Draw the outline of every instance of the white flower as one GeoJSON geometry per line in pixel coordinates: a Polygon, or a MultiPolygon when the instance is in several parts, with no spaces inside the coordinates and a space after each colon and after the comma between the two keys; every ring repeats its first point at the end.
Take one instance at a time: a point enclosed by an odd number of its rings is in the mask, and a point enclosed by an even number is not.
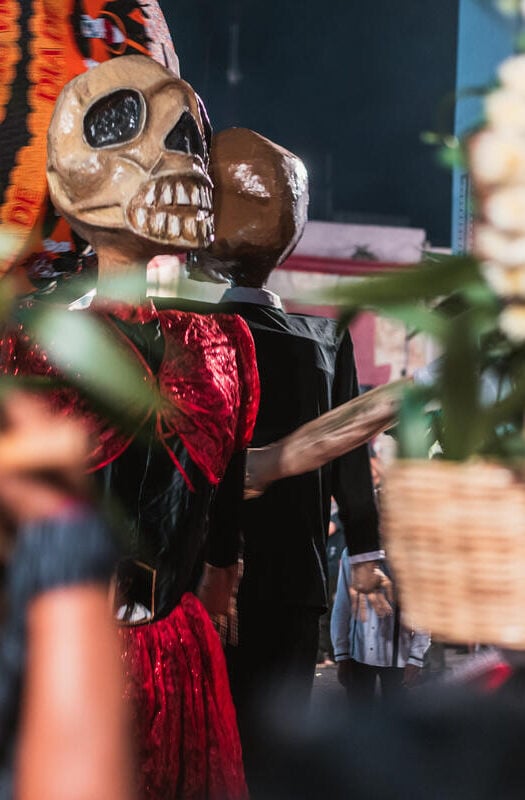
{"type": "Polygon", "coordinates": [[[525,98],[518,93],[509,89],[503,88],[494,91],[487,95],[485,102],[485,109],[487,118],[491,126],[499,130],[503,130],[510,134],[514,133],[525,134],[525,98]]]}
{"type": "Polygon", "coordinates": [[[509,305],[500,316],[500,328],[510,339],[517,342],[521,342],[525,341],[525,305],[509,305]]]}
{"type": "Polygon", "coordinates": [[[506,232],[518,234],[525,234],[525,186],[519,185],[500,189],[491,193],[483,203],[482,207],[484,215],[489,222],[497,228],[506,232]]]}
{"type": "Polygon", "coordinates": [[[509,16],[513,16],[517,14],[521,8],[522,4],[519,0],[496,0],[495,4],[497,9],[503,14],[509,16]]]}
{"type": "Polygon", "coordinates": [[[515,297],[521,297],[525,298],[525,267],[505,267],[495,263],[487,262],[481,265],[484,276],[487,282],[498,296],[510,298],[515,297]]]}
{"type": "Polygon", "coordinates": [[[474,251],[481,259],[507,266],[525,267],[525,236],[512,236],[502,232],[488,225],[477,225],[474,230],[474,251]]]}
{"type": "Polygon", "coordinates": [[[469,146],[469,158],[472,173],[476,182],[483,185],[493,185],[505,182],[525,182],[525,138],[506,134],[504,131],[486,129],[470,139],[469,146]]]}
{"type": "Polygon", "coordinates": [[[525,54],[521,54],[509,58],[502,62],[498,70],[498,75],[504,87],[525,96],[525,54]]]}

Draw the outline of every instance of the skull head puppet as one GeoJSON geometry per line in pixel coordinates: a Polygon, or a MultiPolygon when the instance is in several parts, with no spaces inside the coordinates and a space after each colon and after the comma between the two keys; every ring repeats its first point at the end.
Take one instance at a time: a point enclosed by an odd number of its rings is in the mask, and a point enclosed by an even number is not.
{"type": "Polygon", "coordinates": [[[266,282],[271,271],[287,257],[300,239],[307,219],[308,197],[308,176],[303,162],[295,155],[250,129],[232,128],[220,132],[213,137],[210,171],[214,185],[214,197],[215,239],[209,249],[191,255],[188,263],[189,275],[195,279],[216,280],[221,276],[230,278],[239,285],[260,287],[266,282]]]}
{"type": "Polygon", "coordinates": [[[190,86],[153,60],[144,56],[125,56],[104,63],[72,80],[63,90],[58,100],[48,133],[48,181],[54,206],[99,253],[110,242],[132,258],[148,259],[157,253],[184,251],[208,246],[213,238],[213,218],[211,208],[211,181],[207,172],[208,154],[211,132],[203,104],[190,86]]]}

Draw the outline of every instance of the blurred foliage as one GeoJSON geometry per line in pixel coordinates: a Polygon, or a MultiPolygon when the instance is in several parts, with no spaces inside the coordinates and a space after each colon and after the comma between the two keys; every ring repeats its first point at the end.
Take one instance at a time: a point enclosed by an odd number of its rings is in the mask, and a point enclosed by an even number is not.
{"type": "MultiPolygon", "coordinates": [[[[40,302],[31,303],[27,308],[20,306],[15,281],[7,275],[0,282],[0,321],[10,329],[22,322],[30,335],[43,347],[50,361],[59,370],[60,379],[35,376],[3,375],[0,381],[0,398],[15,388],[36,391],[48,391],[64,384],[74,387],[84,395],[94,409],[102,412],[121,428],[135,430],[139,421],[160,408],[160,401],[155,382],[151,380],[142,365],[95,314],[68,311],[69,293],[56,292],[48,297],[44,293],[40,302]]],[[[117,277],[106,288],[112,297],[121,299],[138,295],[143,288],[143,278],[117,277]]],[[[14,244],[13,235],[3,230],[0,234],[0,254],[8,260],[14,244]]],[[[80,277],[75,284],[77,298],[85,288],[92,289],[92,280],[85,285],[80,277]]]]}
{"type": "Polygon", "coordinates": [[[425,333],[436,341],[442,353],[432,386],[413,384],[407,390],[401,406],[397,434],[400,457],[425,458],[433,441],[439,440],[446,459],[463,460],[475,454],[490,455],[512,461],[524,457],[525,449],[521,428],[525,397],[525,347],[509,341],[498,328],[501,302],[486,283],[475,259],[467,257],[434,256],[415,266],[346,283],[328,294],[328,299],[343,304],[339,322],[344,327],[361,311],[366,309],[402,322],[409,332],[425,333]]]}
{"type": "Polygon", "coordinates": [[[94,315],[83,312],[74,312],[47,307],[37,312],[29,322],[30,329],[36,341],[40,343],[64,378],[87,396],[122,427],[132,425],[160,407],[160,401],[153,383],[139,361],[131,355],[94,315]]]}

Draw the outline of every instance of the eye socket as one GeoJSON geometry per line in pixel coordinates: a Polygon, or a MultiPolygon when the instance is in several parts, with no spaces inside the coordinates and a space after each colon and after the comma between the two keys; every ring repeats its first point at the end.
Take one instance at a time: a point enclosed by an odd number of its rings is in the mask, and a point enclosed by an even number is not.
{"type": "Polygon", "coordinates": [[[92,148],[102,148],[117,144],[122,144],[132,140],[140,132],[143,115],[143,105],[140,94],[132,90],[127,89],[117,91],[100,99],[89,110],[84,119],[84,135],[87,142],[92,148]]]}
{"type": "Polygon", "coordinates": [[[163,144],[167,150],[184,153],[192,155],[199,155],[204,161],[206,158],[206,147],[200,131],[194,117],[188,112],[184,111],[176,125],[167,136],[163,144]]]}

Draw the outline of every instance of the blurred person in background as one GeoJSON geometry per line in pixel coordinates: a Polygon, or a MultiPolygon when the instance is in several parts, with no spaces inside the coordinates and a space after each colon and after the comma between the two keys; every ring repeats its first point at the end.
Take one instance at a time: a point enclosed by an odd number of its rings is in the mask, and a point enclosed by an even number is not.
{"type": "MultiPolygon", "coordinates": [[[[412,631],[402,619],[402,613],[396,601],[393,605],[393,615],[373,607],[366,596],[355,591],[351,586],[351,574],[348,553],[346,548],[342,555],[336,594],[331,622],[331,633],[339,681],[345,687],[350,698],[373,701],[376,691],[376,682],[379,681],[382,696],[389,697],[403,687],[410,688],[420,683],[425,654],[430,644],[430,637],[428,633],[412,631]]],[[[385,560],[382,564],[382,571],[391,575],[385,560]]]]}
{"type": "Polygon", "coordinates": [[[332,497],[332,506],[326,546],[328,573],[328,607],[326,612],[320,616],[319,645],[317,665],[334,663],[334,656],[330,633],[330,623],[337,585],[341,555],[346,545],[346,541],[343,529],[339,519],[337,505],[332,497]]]}
{"type": "Polygon", "coordinates": [[[2,565],[0,635],[0,799],[7,800],[129,800],[133,797],[127,719],[122,699],[123,681],[117,634],[110,612],[108,597],[109,581],[117,560],[117,550],[109,529],[88,500],[89,488],[82,474],[87,453],[87,438],[81,424],[52,415],[36,397],[17,394],[10,397],[3,407],[4,430],[0,438],[0,560],[2,565]]]}

